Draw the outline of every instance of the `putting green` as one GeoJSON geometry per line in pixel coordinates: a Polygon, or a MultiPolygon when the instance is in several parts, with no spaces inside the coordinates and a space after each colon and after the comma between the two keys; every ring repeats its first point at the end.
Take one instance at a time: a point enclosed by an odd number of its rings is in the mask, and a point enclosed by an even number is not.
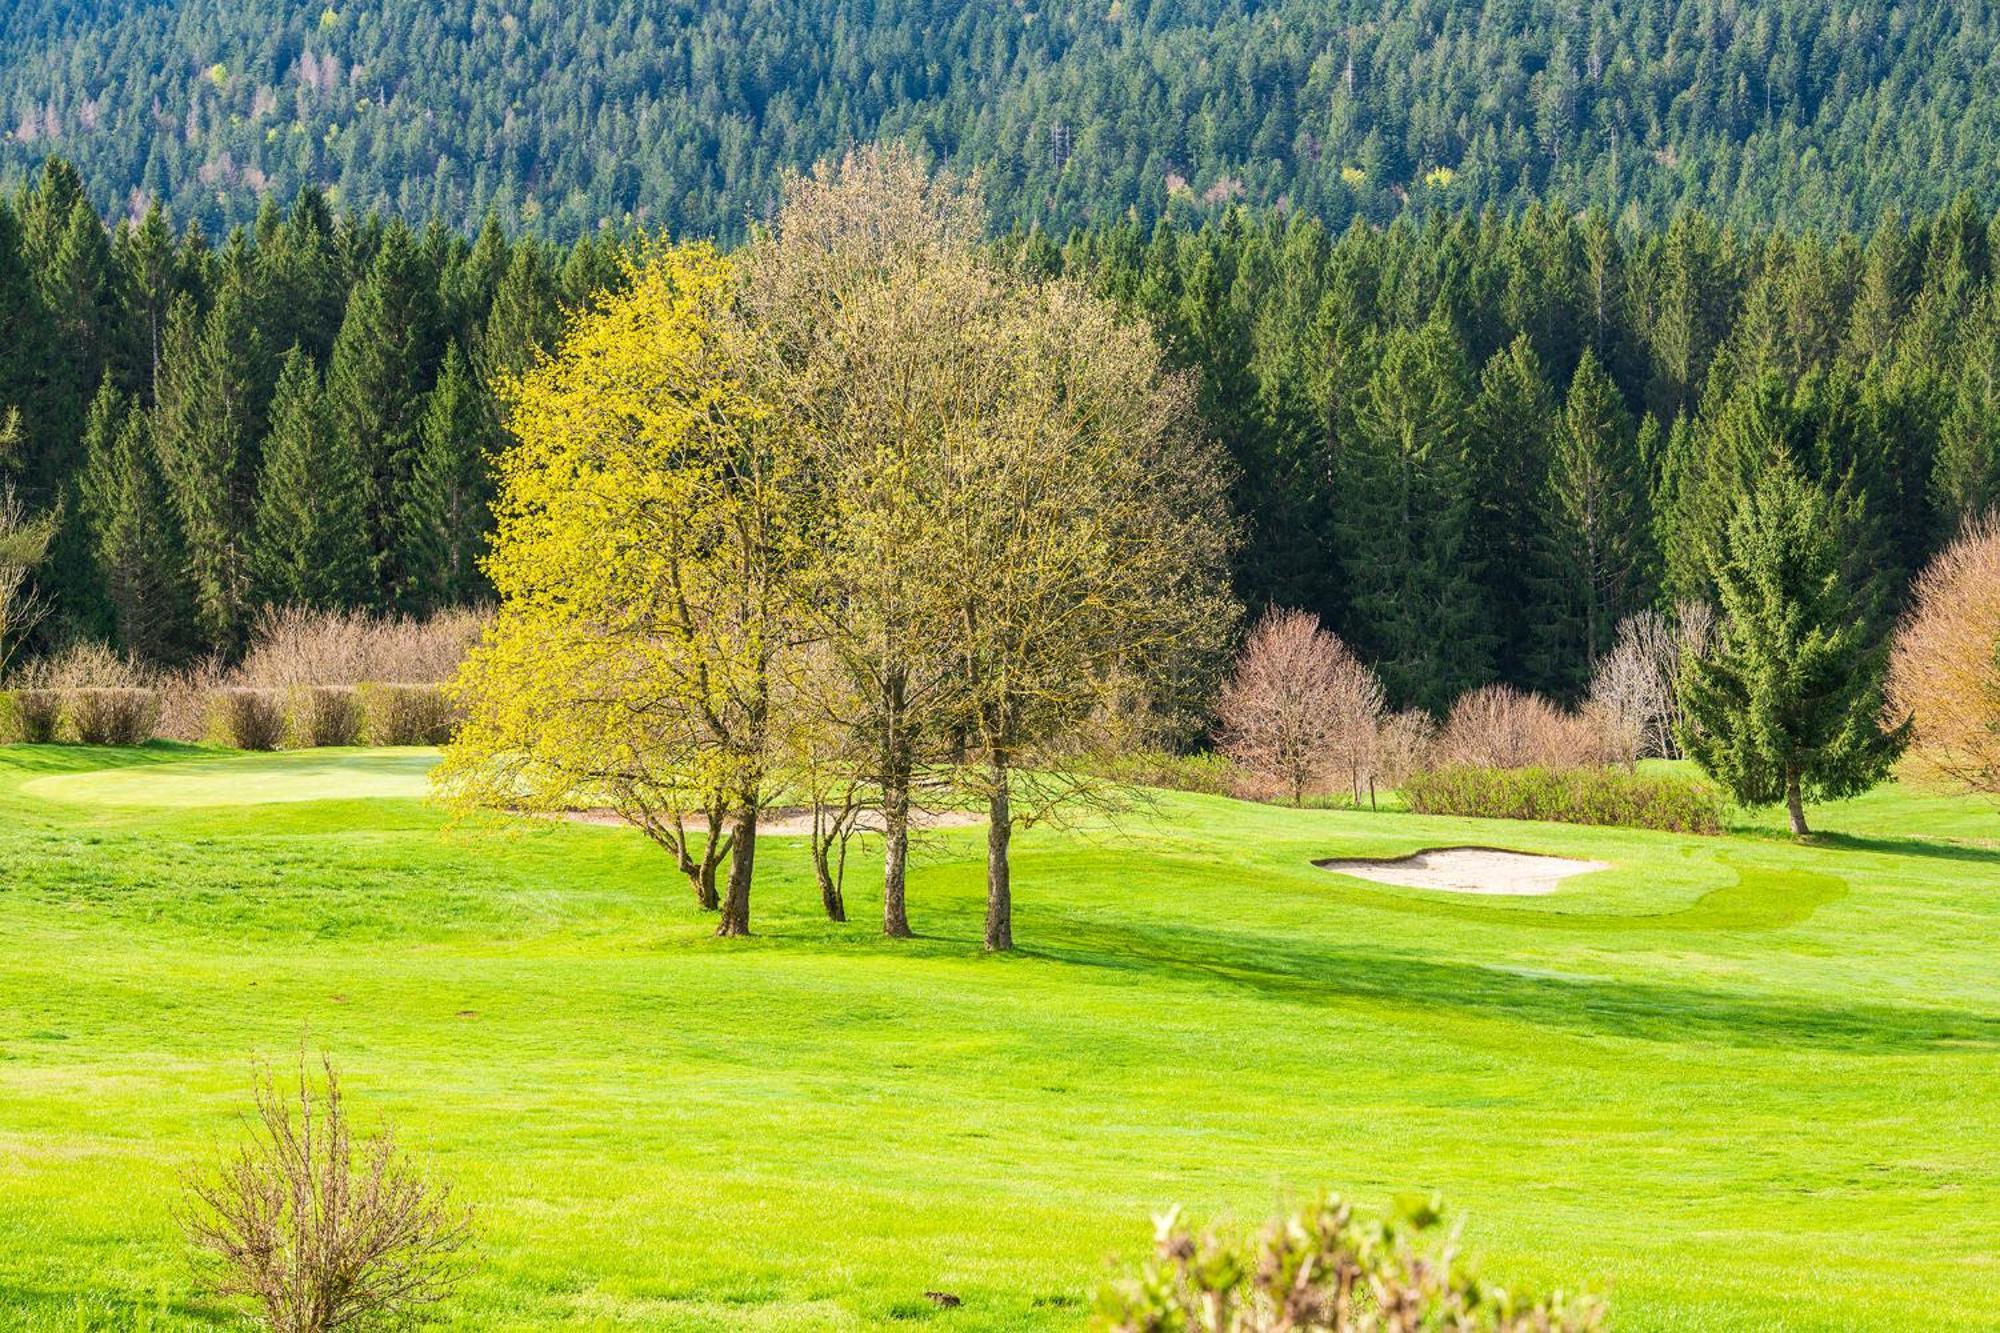
{"type": "Polygon", "coordinates": [[[97,807],[144,808],[189,808],[360,799],[418,799],[428,794],[428,773],[438,760],[434,749],[352,749],[193,757],[187,759],[48,776],[25,782],[22,793],[42,800],[97,807]]]}

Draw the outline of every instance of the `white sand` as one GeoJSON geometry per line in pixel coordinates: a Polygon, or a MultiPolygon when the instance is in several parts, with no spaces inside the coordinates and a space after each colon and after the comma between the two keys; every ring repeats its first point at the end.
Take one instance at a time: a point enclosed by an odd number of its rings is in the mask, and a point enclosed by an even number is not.
{"type": "Polygon", "coordinates": [[[1314,863],[1323,869],[1384,884],[1470,894],[1538,896],[1554,893],[1561,881],[1572,876],[1611,868],[1608,863],[1473,847],[1430,849],[1393,860],[1325,860],[1314,863]]]}

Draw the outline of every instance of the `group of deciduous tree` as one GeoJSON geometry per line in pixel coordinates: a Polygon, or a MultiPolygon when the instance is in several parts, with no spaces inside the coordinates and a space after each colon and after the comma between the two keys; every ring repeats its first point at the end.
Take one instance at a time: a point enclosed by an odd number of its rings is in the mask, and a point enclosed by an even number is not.
{"type": "MultiPolygon", "coordinates": [[[[766,806],[804,799],[822,818],[831,782],[878,811],[885,842],[885,933],[910,934],[904,881],[912,804],[927,785],[988,815],[987,947],[1012,948],[1011,831],[1082,791],[1077,748],[1200,705],[1206,668],[1234,631],[1226,558],[1232,534],[1220,454],[1199,428],[1188,378],[1167,368],[1150,331],[1074,283],[1032,278],[988,253],[977,192],[899,151],[869,151],[794,182],[774,226],[732,260],[704,246],[652,247],[633,258],[621,290],[576,320],[554,357],[514,380],[504,395],[514,445],[500,459],[499,528],[489,569],[500,595],[497,622],[459,682],[467,718],[440,771],[443,785],[464,802],[547,809],[607,807],[671,851],[724,935],[748,933],[759,819],[766,806]]],[[[815,857],[825,874],[824,839],[841,835],[815,817],[815,857]]],[[[830,916],[845,915],[837,884],[822,883],[830,916]]]]}

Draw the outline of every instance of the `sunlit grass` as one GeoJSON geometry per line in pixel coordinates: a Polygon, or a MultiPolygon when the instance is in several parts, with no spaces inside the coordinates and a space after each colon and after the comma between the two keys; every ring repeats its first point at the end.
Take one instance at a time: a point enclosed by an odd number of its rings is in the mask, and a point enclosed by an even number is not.
{"type": "Polygon", "coordinates": [[[382,1116],[477,1208],[478,1268],[446,1316],[454,1328],[864,1328],[915,1320],[963,1330],[1074,1328],[1103,1276],[1145,1250],[1151,1212],[1175,1201],[1248,1220],[1325,1186],[1379,1205],[1403,1190],[1442,1189],[1467,1215],[1466,1241],[1491,1275],[1537,1283],[1601,1282],[1624,1329],[1910,1328],[1987,1322],[2000,1245],[2000,816],[1989,805],[1891,790],[1816,814],[1826,837],[1801,848],[1754,821],[1725,839],[1263,807],[1176,795],[1112,828],[1024,833],[1017,861],[1019,956],[980,954],[981,834],[930,834],[912,882],[916,942],[882,942],[863,858],[844,928],[823,922],[801,843],[775,839],[760,854],[753,940],[717,942],[663,856],[626,831],[527,821],[510,830],[460,826],[408,795],[425,760],[418,751],[251,757],[14,748],[0,761],[0,1328],[223,1327],[227,1312],[196,1299],[172,1217],[180,1177],[237,1134],[256,1059],[290,1060],[303,1037],[336,1057],[362,1120],[382,1116]],[[1309,864],[1463,842],[1610,861],[1547,899],[1479,899],[1366,884],[1309,864]],[[941,1288],[965,1303],[939,1312],[922,1295],[941,1288]]]}

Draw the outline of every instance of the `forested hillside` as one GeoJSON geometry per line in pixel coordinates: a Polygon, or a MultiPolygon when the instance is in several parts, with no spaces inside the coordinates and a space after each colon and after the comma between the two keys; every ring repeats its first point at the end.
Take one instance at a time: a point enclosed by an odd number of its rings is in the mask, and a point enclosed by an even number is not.
{"type": "Polygon", "coordinates": [[[0,0],[0,174],[21,178],[51,152],[79,163],[101,210],[138,216],[152,199],[215,230],[254,217],[261,194],[323,185],[343,206],[470,226],[486,214],[561,238],[631,221],[686,234],[731,234],[770,204],[779,174],[861,141],[909,137],[949,163],[987,171],[998,222],[1064,230],[1136,209],[1144,221],[1177,208],[1212,215],[1233,201],[1310,211],[1338,229],[1351,219],[1551,200],[1603,208],[1617,221],[1662,224],[1685,205],[1738,225],[1870,226],[1886,208],[1935,211],[1964,189],[1990,189],[2000,11],[1983,4],[1788,0],[1403,0],[1030,0],[969,6],[956,0],[790,0],[733,6],[682,0],[286,0],[250,5],[220,0],[0,0]]]}
{"type": "MultiPolygon", "coordinates": [[[[1698,212],[1627,235],[1601,214],[1535,207],[1510,220],[1458,216],[1333,232],[1314,218],[1237,207],[1203,224],[1119,222],[1070,234],[1012,233],[995,242],[1024,266],[1076,276],[1152,322],[1175,362],[1197,373],[1204,422],[1234,457],[1245,540],[1232,573],[1244,602],[1314,610],[1380,668],[1395,700],[1439,708],[1465,688],[1498,678],[1573,698],[1625,613],[1711,593],[1714,542],[1744,483],[1779,446],[1838,502],[1856,575],[1884,629],[1914,571],[1964,519],[2000,502],[2000,230],[1969,198],[1934,214],[1854,233],[1733,230],[1698,212]]],[[[97,636],[166,661],[236,648],[259,605],[425,610],[479,598],[492,450],[505,438],[489,384],[551,342],[566,312],[620,276],[618,244],[590,237],[564,248],[489,224],[468,239],[442,219],[420,227],[337,210],[312,191],[221,239],[171,224],[162,209],[106,227],[75,170],[58,160],[0,208],[0,411],[20,418],[0,465],[30,509],[61,521],[38,584],[55,605],[43,637],[97,636]]]]}

